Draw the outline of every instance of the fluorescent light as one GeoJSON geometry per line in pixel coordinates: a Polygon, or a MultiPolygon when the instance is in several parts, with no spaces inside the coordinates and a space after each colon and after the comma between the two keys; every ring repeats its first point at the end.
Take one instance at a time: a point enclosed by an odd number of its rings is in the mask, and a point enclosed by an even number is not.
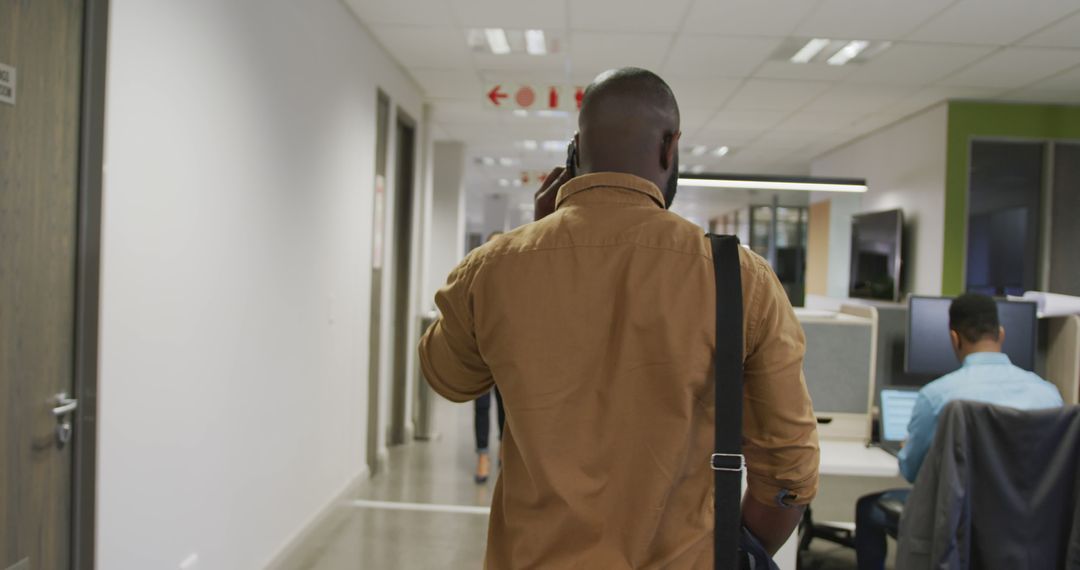
{"type": "Polygon", "coordinates": [[[705,167],[706,166],[698,164],[700,165],[695,165],[690,168],[690,172],[693,174],[700,174],[704,172],[705,171],[705,167]]]}
{"type": "Polygon", "coordinates": [[[484,31],[488,44],[493,54],[500,55],[510,54],[511,50],[507,36],[504,30],[500,28],[487,28],[484,31]]]}
{"type": "Polygon", "coordinates": [[[714,156],[723,157],[727,155],[730,151],[729,146],[721,146],[713,151],[714,156]]]}
{"type": "Polygon", "coordinates": [[[518,187],[522,186],[522,180],[520,179],[515,179],[511,182],[514,187],[518,187]]]}
{"type": "Polygon", "coordinates": [[[529,116],[529,112],[527,110],[521,109],[515,109],[512,114],[518,117],[527,117],[529,116]]]}
{"type": "Polygon", "coordinates": [[[822,38],[815,38],[808,41],[790,60],[792,63],[801,64],[807,63],[814,59],[824,48],[828,46],[831,40],[822,38]]]}
{"type": "Polygon", "coordinates": [[[542,143],[542,150],[549,152],[558,152],[566,150],[567,143],[566,141],[558,140],[549,140],[542,143]]]}
{"type": "Polygon", "coordinates": [[[685,163],[681,163],[678,167],[678,172],[681,174],[686,172],[688,167],[685,163]]]}
{"type": "Polygon", "coordinates": [[[499,164],[504,167],[508,167],[512,166],[516,164],[516,160],[512,158],[504,157],[498,159],[499,164]]]}
{"type": "Polygon", "coordinates": [[[848,43],[835,54],[827,60],[827,64],[837,66],[844,65],[857,56],[869,45],[869,41],[855,40],[848,43]]]}
{"type": "Polygon", "coordinates": [[[708,179],[678,178],[678,184],[686,186],[717,188],[808,191],[837,192],[863,193],[867,191],[867,186],[863,184],[853,184],[806,182],[770,181],[727,179],[708,179]]]}
{"type": "Polygon", "coordinates": [[[495,159],[491,157],[482,157],[481,160],[482,164],[486,166],[493,166],[495,163],[495,159]]]}
{"type": "Polygon", "coordinates": [[[538,145],[537,141],[533,140],[525,140],[520,143],[523,149],[532,151],[537,149],[538,145]]]}
{"type": "Polygon", "coordinates": [[[543,55],[547,54],[547,48],[546,39],[543,30],[525,30],[526,50],[530,55],[543,55]]]}
{"type": "Polygon", "coordinates": [[[500,187],[507,187],[510,185],[510,181],[507,179],[499,179],[498,183],[500,187]]]}
{"type": "Polygon", "coordinates": [[[696,156],[700,156],[704,155],[707,151],[707,147],[703,145],[698,145],[693,147],[691,151],[691,155],[696,156]]]}

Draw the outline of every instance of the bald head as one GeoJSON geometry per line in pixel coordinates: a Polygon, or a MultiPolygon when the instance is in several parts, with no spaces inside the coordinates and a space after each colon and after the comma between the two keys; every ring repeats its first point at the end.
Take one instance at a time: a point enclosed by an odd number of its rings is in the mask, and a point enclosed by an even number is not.
{"type": "Polygon", "coordinates": [[[579,155],[578,171],[582,173],[599,172],[620,172],[633,174],[654,182],[664,193],[668,207],[674,197],[678,166],[679,112],[677,103],[669,86],[656,74],[640,68],[623,68],[602,73],[586,88],[579,117],[579,132],[576,138],[579,155]]]}

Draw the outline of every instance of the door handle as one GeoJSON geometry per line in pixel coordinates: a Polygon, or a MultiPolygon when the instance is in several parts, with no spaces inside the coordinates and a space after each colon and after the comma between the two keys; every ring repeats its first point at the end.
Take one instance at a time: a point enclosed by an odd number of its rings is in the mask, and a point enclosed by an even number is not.
{"type": "Polygon", "coordinates": [[[70,417],[73,412],[77,409],[78,403],[76,399],[68,397],[67,392],[62,392],[53,397],[53,402],[54,406],[51,411],[52,415],[57,419],[56,437],[58,448],[63,448],[70,441],[73,430],[73,426],[70,417]]]}
{"type": "Polygon", "coordinates": [[[68,398],[64,392],[56,396],[53,403],[58,404],[52,410],[52,414],[56,417],[60,418],[69,414],[76,410],[78,403],[77,399],[68,398]]]}

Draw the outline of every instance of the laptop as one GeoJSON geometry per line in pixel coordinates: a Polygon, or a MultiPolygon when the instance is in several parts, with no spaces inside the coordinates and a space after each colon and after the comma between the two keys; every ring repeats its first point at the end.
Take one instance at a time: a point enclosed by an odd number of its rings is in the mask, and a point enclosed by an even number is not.
{"type": "Polygon", "coordinates": [[[908,436],[907,430],[918,395],[918,389],[914,388],[890,387],[881,390],[880,399],[881,426],[879,447],[895,456],[899,454],[901,448],[908,436]]]}

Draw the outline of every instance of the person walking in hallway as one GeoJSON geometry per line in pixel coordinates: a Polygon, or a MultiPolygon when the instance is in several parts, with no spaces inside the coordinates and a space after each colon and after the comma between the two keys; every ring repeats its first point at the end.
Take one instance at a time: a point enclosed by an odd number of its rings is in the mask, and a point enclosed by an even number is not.
{"type": "MultiPolygon", "coordinates": [[[[699,227],[667,210],[675,196],[678,175],[679,109],[672,91],[660,77],[641,69],[628,68],[602,73],[585,91],[567,169],[555,168],[536,195],[536,220],[476,249],[453,271],[435,299],[442,316],[423,336],[419,349],[424,374],[435,391],[454,402],[470,401],[498,386],[506,407],[504,460],[493,495],[486,554],[487,569],[562,568],[644,568],[711,569],[713,565],[713,507],[714,377],[716,288],[710,242],[699,227]]],[[[743,452],[746,457],[748,489],[743,501],[743,524],[772,553],[790,536],[817,490],[819,453],[815,418],[801,370],[806,339],[782,287],[765,259],[739,247],[743,302],[744,407],[743,452]]]]}

